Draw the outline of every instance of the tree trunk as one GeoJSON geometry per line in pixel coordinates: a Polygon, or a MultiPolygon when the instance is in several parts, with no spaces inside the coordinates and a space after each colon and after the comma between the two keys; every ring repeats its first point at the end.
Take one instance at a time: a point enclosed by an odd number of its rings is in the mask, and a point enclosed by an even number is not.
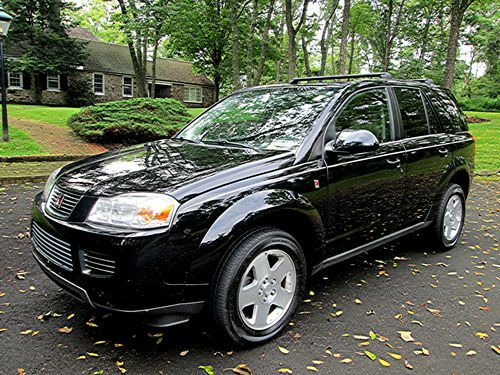
{"type": "Polygon", "coordinates": [[[349,57],[348,74],[352,74],[352,70],[354,54],[355,50],[355,26],[354,24],[351,30],[350,43],[350,53],[349,57]]]}
{"type": "Polygon", "coordinates": [[[156,77],[157,57],[158,54],[159,40],[158,34],[157,33],[155,43],[153,51],[152,70],[152,76],[151,91],[150,96],[151,98],[155,98],[156,77]]]}
{"type": "Polygon", "coordinates": [[[325,21],[322,32],[320,42],[320,51],[321,55],[320,70],[319,75],[322,76],[325,74],[326,65],[328,53],[328,49],[327,40],[329,41],[331,37],[332,19],[335,13],[339,0],[335,0],[335,4],[332,4],[332,8],[325,21]]]}
{"type": "Polygon", "coordinates": [[[422,38],[422,44],[421,44],[419,60],[423,63],[425,62],[425,55],[427,51],[427,47],[429,30],[431,22],[431,21],[430,17],[427,17],[425,23],[422,38]]]}
{"type": "Polygon", "coordinates": [[[297,53],[296,36],[298,32],[304,23],[307,13],[307,9],[309,0],[303,0],[303,6],[301,16],[299,22],[295,28],[293,25],[293,13],[292,0],[285,0],[285,15],[287,27],[288,37],[288,56],[289,62],[288,71],[288,75],[289,81],[296,76],[296,67],[297,53]]]}
{"type": "Polygon", "coordinates": [[[306,75],[309,76],[313,75],[312,74],[309,61],[309,53],[307,47],[307,43],[306,38],[303,33],[301,37],[301,42],[304,58],[304,63],[306,71],[306,75]]]}
{"type": "Polygon", "coordinates": [[[35,104],[41,104],[42,100],[42,91],[40,85],[40,74],[32,74],[32,78],[31,79],[33,87],[34,99],[35,104]]]}
{"type": "Polygon", "coordinates": [[[350,4],[350,0],[344,0],[343,17],[342,25],[341,42],[340,46],[339,69],[339,74],[345,74],[345,66],[347,47],[347,41],[349,33],[349,24],[350,4]]]}
{"type": "Polygon", "coordinates": [[[443,84],[445,88],[452,89],[455,71],[456,56],[461,23],[466,10],[472,4],[473,0],[451,0],[451,15],[447,54],[444,72],[444,80],[443,84]]]}
{"type": "Polygon", "coordinates": [[[254,34],[255,26],[257,21],[258,13],[258,0],[253,0],[253,5],[251,22],[249,28],[249,32],[247,42],[246,70],[246,76],[247,86],[253,86],[253,76],[254,66],[253,62],[254,42],[254,34]]]}
{"type": "Polygon", "coordinates": [[[232,45],[232,72],[233,90],[237,90],[241,87],[240,83],[239,68],[240,64],[239,57],[239,41],[238,18],[238,1],[232,0],[231,5],[231,23],[232,45]]]}
{"type": "Polygon", "coordinates": [[[253,85],[256,86],[260,84],[260,80],[263,72],[265,60],[266,59],[269,46],[269,32],[271,24],[274,8],[275,0],[270,0],[269,7],[267,12],[265,25],[261,37],[262,42],[260,55],[257,70],[256,69],[253,85]]]}

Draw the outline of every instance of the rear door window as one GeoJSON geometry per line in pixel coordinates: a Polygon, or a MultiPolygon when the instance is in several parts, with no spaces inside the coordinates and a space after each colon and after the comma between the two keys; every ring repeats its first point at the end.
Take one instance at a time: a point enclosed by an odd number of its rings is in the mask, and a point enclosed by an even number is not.
{"type": "Polygon", "coordinates": [[[399,105],[403,126],[403,132],[404,138],[409,138],[423,136],[429,134],[429,129],[426,111],[424,105],[422,95],[419,89],[409,88],[404,88],[396,87],[394,90],[399,105]]]}

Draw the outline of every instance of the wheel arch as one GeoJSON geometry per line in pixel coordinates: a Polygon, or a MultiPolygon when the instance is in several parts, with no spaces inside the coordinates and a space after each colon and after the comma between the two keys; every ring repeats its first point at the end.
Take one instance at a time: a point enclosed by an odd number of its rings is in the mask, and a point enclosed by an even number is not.
{"type": "Polygon", "coordinates": [[[461,168],[454,172],[451,176],[448,182],[449,184],[454,183],[458,184],[462,189],[464,192],[466,198],[467,198],[470,188],[471,182],[471,178],[468,172],[465,168],[461,168]]]}
{"type": "MultiPolygon", "coordinates": [[[[247,236],[262,227],[274,227],[288,232],[296,239],[303,249],[309,271],[321,255],[325,236],[324,225],[318,212],[307,198],[293,191],[277,189],[257,192],[246,196],[234,203],[221,214],[210,227],[200,244],[200,254],[210,254],[209,266],[215,273],[211,276],[216,276],[233,248],[239,244],[247,236]]],[[[192,264],[193,274],[200,273],[193,269],[196,265],[192,264]]]]}

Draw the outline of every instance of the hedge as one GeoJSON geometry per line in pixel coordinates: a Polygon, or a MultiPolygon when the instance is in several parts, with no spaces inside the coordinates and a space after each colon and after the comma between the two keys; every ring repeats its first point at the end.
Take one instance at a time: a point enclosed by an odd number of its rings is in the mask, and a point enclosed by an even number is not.
{"type": "Polygon", "coordinates": [[[173,135],[185,125],[191,118],[185,105],[176,100],[168,98],[162,99],[138,98],[112,102],[102,103],[84,108],[68,119],[68,124],[74,133],[88,141],[100,143],[111,143],[134,144],[165,138],[173,135]]]}

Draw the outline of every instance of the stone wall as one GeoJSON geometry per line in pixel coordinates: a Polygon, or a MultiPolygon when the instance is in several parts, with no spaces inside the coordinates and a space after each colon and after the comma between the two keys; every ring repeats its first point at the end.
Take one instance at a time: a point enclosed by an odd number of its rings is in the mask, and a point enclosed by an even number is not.
{"type": "MultiPolygon", "coordinates": [[[[95,103],[114,101],[126,99],[129,97],[123,97],[122,92],[123,75],[104,74],[105,87],[105,91],[104,95],[95,95],[95,103]]],[[[171,90],[172,98],[179,100],[189,107],[208,107],[213,104],[214,98],[214,92],[213,88],[207,86],[202,88],[203,92],[203,103],[196,103],[184,102],[184,84],[173,83],[171,90]]],[[[14,103],[35,104],[34,91],[30,89],[7,89],[7,95],[8,101],[14,103]]],[[[51,91],[43,90],[41,104],[57,106],[62,106],[66,105],[66,91],[51,91]]],[[[93,76],[92,72],[83,72],[79,71],[72,76],[67,77],[69,86],[72,80],[76,77],[84,76],[92,82],[93,76]]],[[[136,97],[136,89],[134,86],[134,97],[136,97]]]]}

